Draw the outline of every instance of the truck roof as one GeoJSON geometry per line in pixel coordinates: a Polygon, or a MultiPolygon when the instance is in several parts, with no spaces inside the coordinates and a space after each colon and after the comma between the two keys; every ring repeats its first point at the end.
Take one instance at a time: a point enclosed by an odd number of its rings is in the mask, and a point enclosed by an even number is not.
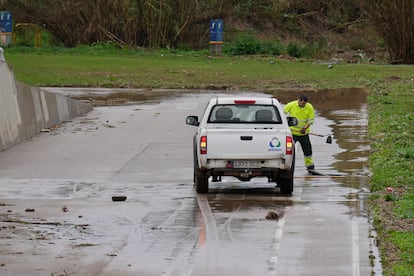
{"type": "Polygon", "coordinates": [[[236,103],[243,104],[263,104],[268,105],[273,104],[274,101],[278,102],[276,98],[270,97],[248,97],[245,96],[241,97],[218,97],[214,99],[211,100],[216,102],[214,103],[217,104],[238,104],[236,103]]]}

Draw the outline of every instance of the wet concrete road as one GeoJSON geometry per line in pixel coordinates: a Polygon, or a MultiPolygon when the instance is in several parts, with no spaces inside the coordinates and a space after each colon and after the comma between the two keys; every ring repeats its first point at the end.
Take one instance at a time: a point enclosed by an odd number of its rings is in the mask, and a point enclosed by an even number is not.
{"type": "Polygon", "coordinates": [[[297,156],[294,194],[290,197],[281,196],[277,187],[261,178],[242,183],[233,178],[224,178],[222,183],[211,183],[209,195],[197,195],[192,184],[192,138],[195,128],[185,125],[185,115],[200,115],[212,94],[188,94],[156,102],[118,107],[99,107],[86,116],[66,123],[60,127],[0,153],[0,275],[355,275],[382,274],[365,207],[368,190],[369,173],[366,164],[369,148],[366,135],[367,121],[366,104],[358,97],[345,95],[347,100],[314,102],[318,112],[313,132],[333,135],[333,144],[325,144],[325,138],[311,137],[314,148],[314,159],[318,170],[331,176],[309,176],[305,171],[300,148],[297,156]],[[128,200],[122,202],[112,202],[113,195],[126,195],[128,200]],[[269,212],[277,213],[278,219],[265,219],[269,212]]]}

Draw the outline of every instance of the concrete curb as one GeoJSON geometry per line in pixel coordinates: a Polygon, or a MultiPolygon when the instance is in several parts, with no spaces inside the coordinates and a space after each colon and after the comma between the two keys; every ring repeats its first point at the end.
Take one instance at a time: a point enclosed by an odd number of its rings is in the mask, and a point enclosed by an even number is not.
{"type": "Polygon", "coordinates": [[[15,80],[14,74],[12,70],[6,62],[3,54],[3,50],[0,46],[0,151],[4,150],[27,139],[39,133],[42,129],[51,127],[78,116],[85,114],[93,109],[93,107],[82,102],[71,99],[67,97],[43,90],[39,88],[24,84],[15,80]]]}

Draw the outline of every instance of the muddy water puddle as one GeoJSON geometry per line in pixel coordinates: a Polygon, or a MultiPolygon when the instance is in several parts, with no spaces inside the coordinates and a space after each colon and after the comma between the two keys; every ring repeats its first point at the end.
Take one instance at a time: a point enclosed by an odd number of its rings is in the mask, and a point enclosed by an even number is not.
{"type": "MultiPolygon", "coordinates": [[[[328,132],[333,137],[339,149],[334,155],[335,159],[332,165],[338,172],[346,176],[370,176],[367,161],[371,151],[368,138],[368,117],[367,94],[365,89],[355,88],[349,89],[333,89],[307,93],[318,114],[322,119],[327,120],[326,126],[330,130],[320,130],[320,134],[325,135],[324,131],[328,132]]],[[[283,102],[287,102],[295,99],[300,94],[297,92],[292,95],[287,95],[287,93],[280,93],[274,95],[283,102]]],[[[317,158],[318,152],[314,152],[315,158],[317,158]]],[[[368,187],[364,183],[364,189],[368,187]]]]}
{"type": "MultiPolygon", "coordinates": [[[[340,180],[345,186],[368,189],[368,179],[360,179],[361,185],[348,177],[353,176],[362,178],[371,176],[366,162],[370,153],[370,148],[367,133],[368,120],[367,93],[363,88],[342,88],[314,91],[306,91],[310,101],[314,106],[317,112],[316,122],[312,132],[323,135],[323,138],[311,137],[314,148],[314,158],[318,159],[318,153],[322,152],[322,162],[318,165],[322,172],[347,176],[340,180]],[[334,138],[334,145],[329,145],[325,142],[328,135],[334,138]],[[325,150],[329,146],[331,150],[325,150]]],[[[210,94],[212,98],[217,94],[236,94],[240,92],[229,91],[189,90],[159,89],[106,89],[86,88],[82,89],[74,88],[47,88],[47,90],[63,94],[72,98],[86,102],[96,106],[110,106],[129,105],[145,103],[156,103],[168,99],[197,94],[203,95],[210,94]]],[[[283,104],[296,99],[304,91],[298,90],[278,90],[272,94],[283,104]]],[[[296,165],[300,170],[302,165],[298,161],[296,165]]]]}
{"type": "Polygon", "coordinates": [[[175,97],[179,97],[180,95],[192,93],[202,93],[207,91],[201,90],[187,90],[165,89],[126,89],[122,88],[118,89],[114,88],[66,88],[44,87],[45,90],[67,96],[73,99],[81,101],[96,107],[97,106],[111,106],[132,105],[147,102],[159,103],[162,100],[175,97]]]}
{"type": "MultiPolygon", "coordinates": [[[[334,183],[339,186],[353,189],[345,197],[346,201],[351,198],[365,197],[369,190],[369,180],[370,174],[367,163],[370,152],[370,148],[367,134],[368,120],[367,93],[363,88],[342,88],[313,91],[306,91],[310,101],[314,106],[317,112],[316,122],[312,131],[318,134],[326,135],[322,138],[311,137],[314,148],[314,157],[318,171],[328,176],[313,177],[304,173],[302,161],[297,160],[295,178],[304,180],[305,185],[316,185],[325,188],[334,183]],[[333,137],[333,145],[325,142],[327,134],[333,137]]],[[[206,93],[211,95],[236,94],[240,92],[228,91],[181,90],[114,89],[74,89],[62,88],[59,92],[76,99],[91,103],[96,106],[105,105],[125,105],[156,102],[177,97],[200,94],[201,98],[206,97],[206,93]]],[[[273,92],[273,94],[283,104],[296,99],[303,91],[291,90],[273,92]]],[[[212,185],[213,192],[220,193],[236,193],[240,187],[243,194],[244,184],[232,183],[231,179],[227,185],[234,188],[227,190],[221,190],[219,186],[212,185]]],[[[274,187],[264,185],[263,188],[250,190],[251,193],[274,193],[274,187]]],[[[358,213],[367,213],[362,205],[363,210],[359,210],[358,213]]]]}
{"type": "MultiPolygon", "coordinates": [[[[370,174],[367,164],[367,160],[370,153],[370,148],[367,133],[368,119],[367,94],[365,90],[361,88],[343,88],[339,89],[330,89],[315,91],[306,91],[317,112],[317,124],[314,128],[317,135],[324,135],[323,138],[312,137],[315,142],[328,141],[327,137],[329,136],[334,138],[336,145],[339,149],[334,155],[335,160],[329,164],[330,168],[335,170],[341,174],[356,176],[369,176],[370,174]]],[[[169,98],[176,98],[190,94],[211,94],[211,98],[217,94],[238,94],[238,92],[228,91],[188,90],[160,89],[155,90],[149,89],[90,89],[86,88],[82,89],[72,88],[47,88],[47,90],[63,94],[72,98],[97,106],[108,106],[131,105],[145,103],[156,103],[169,98]]],[[[272,94],[283,104],[296,99],[303,92],[299,90],[280,90],[272,94]]],[[[314,153],[315,157],[318,153],[314,153]]]]}

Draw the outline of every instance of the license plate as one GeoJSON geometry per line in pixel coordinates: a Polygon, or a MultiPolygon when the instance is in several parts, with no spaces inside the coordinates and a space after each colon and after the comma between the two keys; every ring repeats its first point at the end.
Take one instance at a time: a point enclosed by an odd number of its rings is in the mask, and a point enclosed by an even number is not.
{"type": "Polygon", "coordinates": [[[259,168],[259,161],[244,160],[242,161],[235,161],[233,162],[234,168],[259,168]]]}

